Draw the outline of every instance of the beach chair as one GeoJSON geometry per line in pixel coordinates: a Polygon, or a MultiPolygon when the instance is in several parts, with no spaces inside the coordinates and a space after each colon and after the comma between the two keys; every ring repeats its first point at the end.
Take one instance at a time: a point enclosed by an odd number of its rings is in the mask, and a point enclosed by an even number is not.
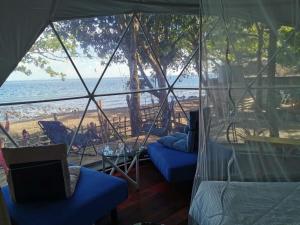
{"type": "MultiPolygon", "coordinates": [[[[154,121],[155,117],[146,118],[143,120],[141,122],[142,125],[140,131],[142,132],[140,133],[145,133],[147,134],[148,132],[152,135],[159,137],[162,137],[168,134],[172,126],[172,121],[171,116],[172,118],[172,113],[174,110],[174,103],[172,100],[172,102],[168,104],[168,107],[165,115],[161,116],[163,117],[161,118],[156,121],[154,121]]],[[[157,108],[157,113],[159,110],[159,108],[157,108]]]]}
{"type": "MultiPolygon", "coordinates": [[[[72,139],[74,135],[74,131],[71,129],[65,126],[62,122],[58,121],[38,121],[39,126],[40,126],[44,133],[50,140],[51,144],[65,144],[68,146],[70,146],[72,139]]],[[[100,141],[100,137],[94,132],[92,132],[89,130],[83,133],[78,133],[73,143],[72,144],[71,153],[75,153],[81,155],[80,164],[81,165],[84,156],[87,155],[92,156],[96,156],[97,154],[96,147],[95,149],[95,144],[99,142],[100,141]],[[87,147],[92,147],[95,153],[93,155],[85,153],[87,147]]]]}

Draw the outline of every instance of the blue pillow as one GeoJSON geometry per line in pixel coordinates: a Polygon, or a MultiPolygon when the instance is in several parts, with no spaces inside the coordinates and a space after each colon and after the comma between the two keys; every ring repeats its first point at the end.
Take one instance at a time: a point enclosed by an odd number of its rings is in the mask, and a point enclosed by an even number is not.
{"type": "Polygon", "coordinates": [[[175,132],[177,133],[171,134],[168,136],[161,137],[158,141],[160,143],[166,147],[176,150],[180,151],[189,152],[187,146],[187,134],[183,133],[175,132]]]}
{"type": "Polygon", "coordinates": [[[171,136],[163,136],[165,137],[161,137],[158,141],[160,143],[165,146],[169,148],[173,148],[173,143],[177,141],[178,139],[177,137],[171,136]]]}
{"type": "Polygon", "coordinates": [[[184,139],[180,139],[173,143],[173,149],[185,152],[188,152],[187,145],[187,140],[185,137],[184,139]]]}
{"type": "Polygon", "coordinates": [[[173,134],[170,134],[170,135],[175,137],[179,139],[186,139],[187,138],[187,134],[178,132],[177,132],[173,134]]]}

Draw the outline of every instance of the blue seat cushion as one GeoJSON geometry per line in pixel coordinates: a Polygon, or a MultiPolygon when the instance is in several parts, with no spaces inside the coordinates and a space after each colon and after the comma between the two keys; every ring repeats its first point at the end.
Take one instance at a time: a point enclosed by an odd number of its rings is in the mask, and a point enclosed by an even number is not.
{"type": "Polygon", "coordinates": [[[92,225],[97,220],[101,218],[107,214],[118,205],[118,204],[127,199],[128,193],[128,189],[127,182],[119,178],[115,177],[96,171],[85,168],[81,168],[80,178],[74,194],[70,199],[44,203],[17,204],[12,201],[7,186],[2,189],[3,194],[9,210],[9,212],[15,224],[20,225],[92,225]]]}
{"type": "Polygon", "coordinates": [[[162,174],[168,182],[178,182],[190,180],[194,178],[196,168],[197,160],[197,153],[190,153],[179,151],[166,147],[159,143],[155,142],[148,145],[148,153],[152,161],[162,174]]]}
{"type": "MultiPolygon", "coordinates": [[[[189,180],[193,180],[195,174],[197,162],[198,154],[195,152],[190,152],[190,153],[178,151],[164,146],[157,142],[148,145],[148,153],[151,159],[154,164],[159,170],[168,182],[180,182],[189,180]]],[[[206,152],[205,157],[201,157],[201,160],[205,160],[207,163],[207,168],[208,176],[210,180],[223,180],[227,178],[227,168],[228,162],[232,155],[232,150],[220,144],[216,143],[212,141],[208,141],[207,154],[206,152]]]]}

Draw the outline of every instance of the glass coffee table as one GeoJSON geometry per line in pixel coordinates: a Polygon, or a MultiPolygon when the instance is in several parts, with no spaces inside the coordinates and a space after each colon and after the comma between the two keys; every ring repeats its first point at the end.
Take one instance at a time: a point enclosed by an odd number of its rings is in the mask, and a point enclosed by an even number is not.
{"type": "Polygon", "coordinates": [[[144,152],[145,148],[144,147],[134,148],[130,148],[129,146],[125,146],[124,144],[119,143],[119,144],[115,146],[107,145],[103,146],[103,147],[98,149],[98,153],[101,155],[102,159],[102,165],[104,173],[106,170],[106,164],[108,163],[111,168],[110,172],[111,176],[116,171],[120,173],[125,179],[137,189],[139,188],[139,157],[142,152],[144,152]],[[132,178],[129,174],[129,173],[134,166],[135,166],[135,178],[132,178]]]}

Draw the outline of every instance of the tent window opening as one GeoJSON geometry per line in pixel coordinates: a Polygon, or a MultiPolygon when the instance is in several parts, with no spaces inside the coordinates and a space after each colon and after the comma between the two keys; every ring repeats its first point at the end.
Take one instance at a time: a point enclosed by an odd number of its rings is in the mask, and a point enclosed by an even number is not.
{"type": "MultiPolygon", "coordinates": [[[[140,13],[66,20],[51,22],[45,29],[0,89],[2,97],[0,104],[1,128],[1,138],[6,146],[23,146],[41,144],[49,144],[53,141],[51,135],[45,133],[39,121],[58,121],[72,134],[68,139],[70,158],[75,163],[79,163],[78,157],[73,154],[74,143],[78,142],[81,136],[87,132],[92,131],[97,132],[98,140],[94,140],[97,148],[108,146],[113,148],[122,145],[128,148],[138,148],[156,140],[161,136],[169,133],[183,130],[188,121],[188,112],[197,109],[199,105],[198,96],[199,71],[198,58],[198,35],[199,17],[193,15],[189,16],[165,14],[144,14],[140,13]]],[[[99,156],[95,156],[93,148],[89,146],[82,162],[89,163],[100,160],[99,156]]]]}

